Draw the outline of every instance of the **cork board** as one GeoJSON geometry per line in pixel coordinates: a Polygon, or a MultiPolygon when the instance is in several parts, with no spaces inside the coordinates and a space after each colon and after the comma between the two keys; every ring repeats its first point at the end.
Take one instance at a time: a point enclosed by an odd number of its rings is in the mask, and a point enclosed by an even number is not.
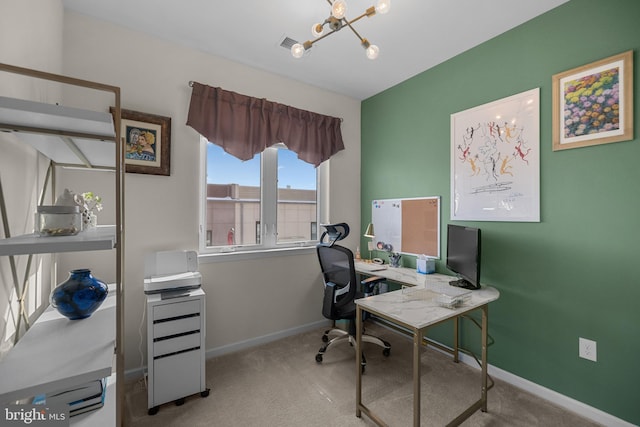
{"type": "Polygon", "coordinates": [[[374,225],[375,233],[374,245],[380,250],[387,250],[390,246],[392,251],[416,255],[422,254],[436,258],[440,258],[440,196],[433,197],[377,200],[372,201],[372,221],[374,225]]]}

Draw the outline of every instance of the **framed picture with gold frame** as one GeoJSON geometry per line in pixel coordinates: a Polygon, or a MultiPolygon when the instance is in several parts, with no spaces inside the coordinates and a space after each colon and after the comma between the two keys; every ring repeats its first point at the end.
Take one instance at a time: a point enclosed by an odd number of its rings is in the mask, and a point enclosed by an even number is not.
{"type": "Polygon", "coordinates": [[[616,55],[556,74],[552,77],[553,151],[631,140],[633,138],[633,50],[616,55]]]}
{"type": "Polygon", "coordinates": [[[122,109],[121,114],[121,135],[124,141],[125,171],[131,173],[138,173],[170,176],[170,152],[171,118],[157,115],[122,109]]]}

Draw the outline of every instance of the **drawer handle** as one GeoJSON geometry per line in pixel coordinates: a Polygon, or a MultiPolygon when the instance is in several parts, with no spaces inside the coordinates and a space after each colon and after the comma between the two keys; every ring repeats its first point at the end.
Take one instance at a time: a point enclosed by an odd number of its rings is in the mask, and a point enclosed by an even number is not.
{"type": "Polygon", "coordinates": [[[200,329],[196,330],[176,334],[155,338],[153,340],[153,342],[157,342],[176,338],[193,334],[197,334],[200,333],[200,329]]]}
{"type": "Polygon", "coordinates": [[[200,313],[192,313],[194,314],[190,314],[161,319],[155,320],[154,319],[153,324],[163,323],[166,322],[178,320],[187,318],[196,317],[200,316],[200,313]]]}
{"type": "Polygon", "coordinates": [[[155,356],[154,359],[155,360],[167,357],[172,356],[179,354],[193,351],[198,350],[200,349],[199,345],[198,347],[195,347],[170,353],[161,355],[159,356],[155,356]]]}

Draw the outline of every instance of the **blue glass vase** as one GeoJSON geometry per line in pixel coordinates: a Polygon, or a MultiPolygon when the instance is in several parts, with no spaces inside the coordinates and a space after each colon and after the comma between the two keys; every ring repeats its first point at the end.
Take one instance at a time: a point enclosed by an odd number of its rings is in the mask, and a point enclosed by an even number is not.
{"type": "Polygon", "coordinates": [[[90,269],[77,269],[71,271],[68,279],[64,282],[55,287],[50,296],[50,303],[55,308],[63,315],[72,320],[87,318],[99,307],[106,298],[108,293],[108,288],[106,284],[93,276],[92,277],[90,269]]]}

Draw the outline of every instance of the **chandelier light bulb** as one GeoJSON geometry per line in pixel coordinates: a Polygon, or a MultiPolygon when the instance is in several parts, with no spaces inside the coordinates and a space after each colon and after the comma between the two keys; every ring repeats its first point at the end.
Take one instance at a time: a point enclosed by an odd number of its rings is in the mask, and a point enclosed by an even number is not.
{"type": "Polygon", "coordinates": [[[313,36],[315,37],[319,37],[323,34],[324,30],[324,26],[320,23],[317,23],[313,25],[311,31],[313,36]]]}
{"type": "Polygon", "coordinates": [[[378,2],[375,8],[377,14],[384,14],[388,12],[390,8],[390,1],[392,0],[378,0],[378,2]]]}
{"type": "Polygon", "coordinates": [[[313,24],[311,31],[314,39],[305,41],[304,43],[295,43],[290,49],[293,57],[298,58],[302,58],[308,50],[312,47],[314,43],[340,30],[345,26],[349,26],[360,41],[361,45],[365,50],[365,53],[368,59],[375,60],[379,55],[379,50],[378,46],[370,44],[368,40],[360,36],[352,26],[353,23],[365,17],[370,17],[376,14],[385,14],[389,11],[391,0],[377,0],[376,6],[371,6],[367,8],[363,14],[350,21],[345,17],[347,9],[347,4],[346,0],[326,0],[331,6],[331,13],[328,18],[322,22],[313,24]],[[328,29],[325,33],[325,25],[328,29]]]}
{"type": "Polygon", "coordinates": [[[346,0],[335,0],[333,4],[332,5],[332,16],[337,19],[343,19],[346,13],[347,5],[345,1],[346,0]]]}
{"type": "Polygon", "coordinates": [[[304,54],[305,50],[303,45],[299,43],[295,43],[291,48],[291,53],[293,57],[298,59],[302,57],[304,54]]]}
{"type": "Polygon", "coordinates": [[[379,49],[377,45],[369,45],[366,49],[366,54],[367,58],[371,60],[375,60],[378,57],[379,53],[379,49]]]}

